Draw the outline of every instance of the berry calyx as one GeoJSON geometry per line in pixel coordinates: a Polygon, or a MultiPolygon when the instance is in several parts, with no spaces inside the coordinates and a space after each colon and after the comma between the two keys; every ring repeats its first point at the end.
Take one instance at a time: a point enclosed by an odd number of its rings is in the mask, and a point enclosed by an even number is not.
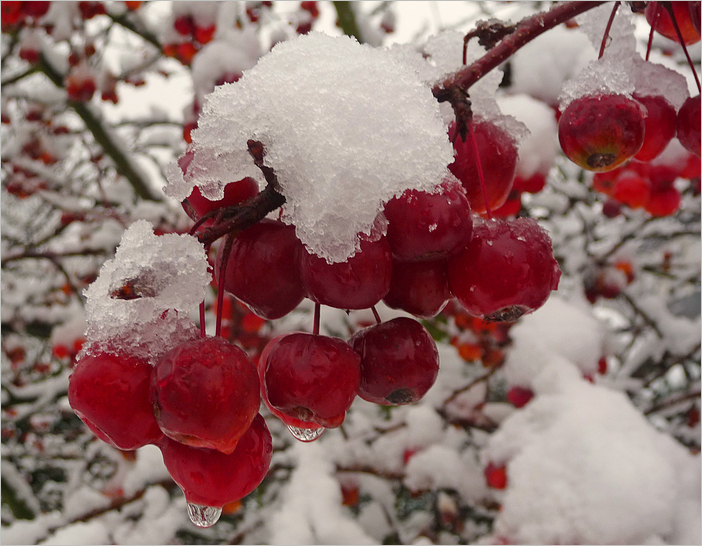
{"type": "Polygon", "coordinates": [[[167,438],[159,445],[167,469],[173,479],[183,491],[188,503],[210,507],[222,508],[227,503],[241,499],[252,491],[261,483],[269,468],[272,455],[272,437],[261,414],[256,414],[250,425],[245,431],[234,450],[229,455],[217,450],[193,447],[167,438]]]}
{"type": "Polygon", "coordinates": [[[300,428],[312,428],[307,425],[313,423],[326,428],[334,428],[340,426],[357,393],[360,382],[360,357],[347,343],[340,339],[316,334],[296,332],[282,335],[269,342],[261,356],[259,372],[263,378],[261,385],[263,396],[273,410],[286,416],[283,420],[286,424],[300,428]]]}
{"type": "Polygon", "coordinates": [[[492,220],[475,222],[473,238],[461,253],[448,260],[448,278],[449,288],[470,315],[496,321],[513,321],[525,314],[533,311],[545,303],[552,291],[557,289],[561,273],[560,269],[553,255],[550,237],[533,219],[519,218],[513,220],[492,220]]]}
{"type": "Polygon", "coordinates": [[[150,387],[153,368],[148,362],[132,356],[96,351],[81,358],[77,363],[69,379],[68,398],[70,406],[78,416],[98,438],[122,450],[133,450],[159,441],[163,435],[153,415],[150,393],[150,387]]]}
{"type": "Polygon", "coordinates": [[[439,359],[436,344],[427,330],[416,320],[406,317],[399,317],[392,320],[362,329],[353,335],[349,341],[352,348],[360,355],[361,379],[358,394],[365,400],[382,405],[400,405],[414,403],[421,399],[435,382],[439,369],[439,359]]]}
{"type": "Polygon", "coordinates": [[[645,111],[638,102],[623,95],[586,95],[572,101],[564,110],[559,120],[558,135],[562,150],[569,159],[584,169],[596,172],[602,172],[612,170],[634,156],[642,147],[645,134],[645,111]]]}
{"type": "Polygon", "coordinates": [[[184,343],[169,351],[155,367],[152,382],[152,395],[155,415],[161,430],[170,438],[193,447],[213,449],[226,453],[232,453],[241,437],[246,431],[259,409],[259,380],[255,367],[243,350],[219,337],[207,337],[184,343]]]}

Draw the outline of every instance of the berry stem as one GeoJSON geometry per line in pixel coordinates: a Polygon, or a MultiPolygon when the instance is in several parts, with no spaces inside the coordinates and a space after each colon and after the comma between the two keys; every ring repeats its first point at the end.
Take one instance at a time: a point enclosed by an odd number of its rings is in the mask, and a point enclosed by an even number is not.
{"type": "Polygon", "coordinates": [[[517,24],[514,32],[505,37],[482,57],[454,74],[434,87],[432,91],[437,100],[442,101],[448,100],[451,95],[451,89],[456,87],[467,89],[483,77],[493,69],[499,66],[519,49],[540,35],[554,27],[604,3],[600,1],[576,1],[556,5],[547,12],[539,13],[524,19],[517,24]]]}
{"type": "Polygon", "coordinates": [[[701,85],[693,62],[690,56],[686,46],[676,18],[671,2],[666,2],[662,4],[669,13],[671,20],[680,44],[683,50],[695,80],[698,91],[699,93],[701,90],[701,85]]]}
{"type": "Polygon", "coordinates": [[[372,306],[371,309],[377,324],[383,323],[382,322],[382,320],[375,306],[372,306]]]}
{"type": "Polygon", "coordinates": [[[645,60],[648,61],[650,56],[650,52],[651,52],[654,33],[654,29],[660,13],[660,3],[656,3],[655,10],[653,20],[653,24],[650,25],[650,29],[645,60]]]}
{"type": "Polygon", "coordinates": [[[201,337],[205,338],[206,336],[205,319],[205,304],[204,300],[200,303],[199,307],[200,325],[200,329],[201,337]]]}
{"type": "Polygon", "coordinates": [[[321,304],[317,303],[315,303],[314,317],[313,334],[315,335],[319,335],[320,329],[321,304]]]}
{"type": "Polygon", "coordinates": [[[493,219],[492,211],[489,202],[485,180],[480,158],[478,147],[473,128],[472,120],[467,123],[469,136],[471,140],[471,144],[474,155],[484,202],[488,219],[493,219]]]}
{"type": "Polygon", "coordinates": [[[236,235],[232,233],[226,237],[222,251],[222,257],[219,275],[217,302],[216,325],[216,336],[221,336],[222,316],[223,312],[224,290],[223,286],[227,267],[228,260],[234,240],[236,235]]]}
{"type": "Polygon", "coordinates": [[[604,33],[602,40],[601,45],[599,52],[598,59],[601,59],[604,53],[613,21],[619,7],[620,1],[618,0],[614,4],[607,24],[604,33]]]}

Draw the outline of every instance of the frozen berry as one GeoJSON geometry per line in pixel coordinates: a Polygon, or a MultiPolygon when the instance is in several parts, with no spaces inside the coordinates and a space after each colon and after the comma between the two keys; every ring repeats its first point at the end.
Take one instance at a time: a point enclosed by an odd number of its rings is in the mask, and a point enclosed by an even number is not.
{"type": "Polygon", "coordinates": [[[76,365],[69,379],[68,400],[72,408],[85,424],[102,440],[122,450],[134,450],[148,444],[156,443],[163,435],[154,417],[150,395],[150,386],[153,368],[148,362],[132,356],[97,351],[81,358],[76,365]]]}
{"type": "Polygon", "coordinates": [[[192,446],[219,450],[225,453],[231,453],[257,413],[260,405],[258,374],[254,365],[243,350],[219,337],[207,337],[184,343],[170,350],[155,367],[152,382],[152,394],[155,414],[159,425],[165,434],[177,441],[192,446]]]}
{"type": "Polygon", "coordinates": [[[563,151],[569,159],[584,169],[597,172],[612,170],[634,156],[642,147],[645,134],[645,110],[638,102],[623,95],[586,95],[572,101],[564,110],[559,121],[558,136],[563,151]]]}
{"type": "Polygon", "coordinates": [[[382,405],[400,405],[414,403],[421,399],[435,382],[439,369],[439,357],[435,342],[419,321],[406,317],[398,318],[362,329],[353,335],[349,343],[360,356],[361,380],[358,394],[365,400],[382,405]]]}

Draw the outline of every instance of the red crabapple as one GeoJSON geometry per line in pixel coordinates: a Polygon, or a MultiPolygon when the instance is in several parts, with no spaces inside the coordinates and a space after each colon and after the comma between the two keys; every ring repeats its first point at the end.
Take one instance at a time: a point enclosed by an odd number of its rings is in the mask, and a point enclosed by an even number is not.
{"type": "Polygon", "coordinates": [[[301,252],[300,261],[301,279],[307,295],[314,302],[340,309],[363,309],[371,307],[380,301],[389,292],[392,270],[392,256],[387,237],[383,236],[375,242],[362,238],[359,251],[345,262],[329,263],[323,258],[310,253],[305,249],[301,252]]]}
{"type": "Polygon", "coordinates": [[[152,393],[154,412],[159,425],[164,434],[177,441],[192,446],[219,450],[224,453],[231,453],[257,413],[260,405],[258,374],[254,365],[243,350],[220,337],[207,337],[184,343],[170,350],[155,367],[152,379],[152,393]]]}
{"type": "MultiPolygon", "coordinates": [[[[694,12],[690,10],[690,4],[699,4],[699,2],[677,1],[668,2],[672,7],[673,12],[685,44],[690,45],[700,41],[699,20],[699,7],[697,10],[697,22],[693,22],[694,12]]],[[[664,2],[649,2],[645,11],[645,15],[648,22],[658,33],[676,42],[680,42],[672,22],[671,16],[667,9],[663,6],[664,2]]]]}
{"type": "Polygon", "coordinates": [[[406,317],[400,317],[365,328],[355,333],[348,342],[360,356],[361,378],[358,394],[363,399],[381,405],[400,405],[414,403],[421,399],[435,382],[439,369],[439,357],[435,342],[419,321],[406,317]]]}
{"type": "Polygon", "coordinates": [[[436,316],[441,311],[452,296],[448,288],[447,275],[447,264],[446,260],[415,262],[403,262],[393,259],[392,276],[389,291],[383,299],[384,303],[394,309],[401,309],[417,317],[424,318],[430,318],[436,316]]]}
{"type": "Polygon", "coordinates": [[[264,379],[261,386],[270,405],[281,413],[303,422],[312,422],[329,429],[340,426],[357,393],[360,382],[360,357],[346,342],[337,338],[300,332],[294,332],[279,336],[271,341],[262,354],[259,364],[264,379]]]}
{"type": "Polygon", "coordinates": [[[436,194],[414,190],[407,190],[399,197],[392,198],[386,205],[384,213],[388,221],[387,237],[394,259],[405,261],[436,260],[454,253],[467,243],[472,233],[472,218],[470,206],[464,189],[458,181],[445,180],[436,194]]]}
{"type": "Polygon", "coordinates": [[[634,157],[640,161],[650,161],[659,155],[666,147],[670,141],[675,136],[676,130],[677,115],[674,107],[663,96],[641,96],[634,93],[634,98],[645,107],[647,112],[645,120],[645,135],[643,144],[641,148],[634,157]]]}
{"type": "Polygon", "coordinates": [[[688,98],[678,112],[677,123],[677,138],[685,149],[699,157],[701,153],[701,121],[700,94],[688,98]]]}
{"type": "Polygon", "coordinates": [[[558,136],[563,151],[569,159],[584,169],[596,172],[612,170],[634,156],[642,147],[645,134],[645,110],[638,102],[623,95],[586,95],[572,101],[564,110],[559,121],[558,136]]]}
{"type": "Polygon", "coordinates": [[[495,489],[506,489],[508,481],[507,478],[506,467],[503,465],[498,466],[491,462],[484,468],[484,474],[488,487],[495,489]]]}
{"type": "Polygon", "coordinates": [[[275,338],[266,345],[258,361],[258,370],[261,387],[261,397],[264,403],[271,413],[282,421],[289,429],[295,438],[301,441],[306,442],[312,441],[318,438],[327,429],[313,421],[308,421],[296,418],[286,414],[272,406],[268,398],[267,391],[265,387],[265,368],[262,364],[268,360],[268,355],[275,346],[278,338],[275,338]]]}
{"type": "MultiPolygon", "coordinates": [[[[517,144],[514,138],[497,125],[489,121],[473,120],[472,126],[485,183],[490,210],[495,209],[505,202],[511,190],[516,171],[518,156],[517,144]]],[[[449,127],[449,137],[454,143],[455,158],[448,168],[463,184],[472,210],[477,213],[483,213],[487,210],[480,181],[472,140],[469,134],[464,143],[461,139],[460,135],[456,135],[456,125],[454,121],[449,127]]]]}
{"type": "Polygon", "coordinates": [[[167,469],[173,479],[183,491],[188,503],[212,507],[222,507],[226,503],[241,499],[252,491],[261,483],[269,468],[272,455],[272,439],[264,419],[260,414],[256,414],[250,425],[245,431],[234,450],[229,455],[217,450],[189,446],[165,437],[159,446],[167,469]]]}
{"type": "Polygon", "coordinates": [[[111,354],[106,352],[96,352],[82,357],[77,363],[69,379],[68,397],[69,403],[76,414],[100,439],[122,450],[134,450],[148,444],[155,443],[161,439],[163,435],[154,417],[150,395],[150,386],[153,368],[148,362],[132,356],[111,354]]]}
{"type": "Polygon", "coordinates": [[[489,220],[474,224],[474,237],[461,253],[449,259],[448,268],[449,288],[470,315],[489,320],[513,321],[524,314],[532,312],[544,304],[552,291],[557,289],[561,273],[560,269],[553,255],[550,237],[533,219],[518,218],[514,220],[489,220]]]}
{"type": "MultiPolygon", "coordinates": [[[[295,235],[295,228],[276,220],[264,219],[235,237],[228,260],[224,279],[220,279],[220,286],[248,305],[259,316],[270,320],[283,317],[295,308],[301,302],[305,295],[299,271],[299,256],[302,251],[302,245],[295,235]]],[[[219,274],[223,256],[220,251],[217,261],[216,273],[219,274]]]]}

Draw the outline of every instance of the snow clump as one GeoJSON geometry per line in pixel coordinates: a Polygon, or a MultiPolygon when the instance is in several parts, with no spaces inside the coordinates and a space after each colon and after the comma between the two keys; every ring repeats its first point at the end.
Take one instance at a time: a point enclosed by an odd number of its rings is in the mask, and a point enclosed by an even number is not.
{"type": "Polygon", "coordinates": [[[179,201],[187,197],[196,185],[208,199],[222,199],[225,185],[251,175],[262,184],[264,180],[249,154],[247,142],[251,139],[264,143],[266,164],[276,172],[281,192],[286,199],[281,220],[296,227],[296,234],[309,250],[331,263],[345,261],[359,249],[359,232],[370,236],[384,203],[409,188],[434,191],[447,174],[447,165],[453,161],[453,152],[438,105],[429,87],[421,81],[413,68],[384,50],[362,45],[348,37],[334,37],[315,32],[278,44],[236,83],[222,85],[208,96],[192,138],[193,159],[184,175],[176,165],[171,165],[166,193],[179,201]]]}
{"type": "Polygon", "coordinates": [[[195,309],[204,298],[206,288],[211,281],[204,246],[192,236],[175,234],[155,235],[149,222],[140,219],[125,231],[114,258],[104,263],[96,280],[85,290],[86,304],[87,340],[91,346],[97,344],[102,349],[122,351],[154,362],[172,346],[174,340],[184,341],[197,335],[198,330],[187,314],[195,309]]]}

